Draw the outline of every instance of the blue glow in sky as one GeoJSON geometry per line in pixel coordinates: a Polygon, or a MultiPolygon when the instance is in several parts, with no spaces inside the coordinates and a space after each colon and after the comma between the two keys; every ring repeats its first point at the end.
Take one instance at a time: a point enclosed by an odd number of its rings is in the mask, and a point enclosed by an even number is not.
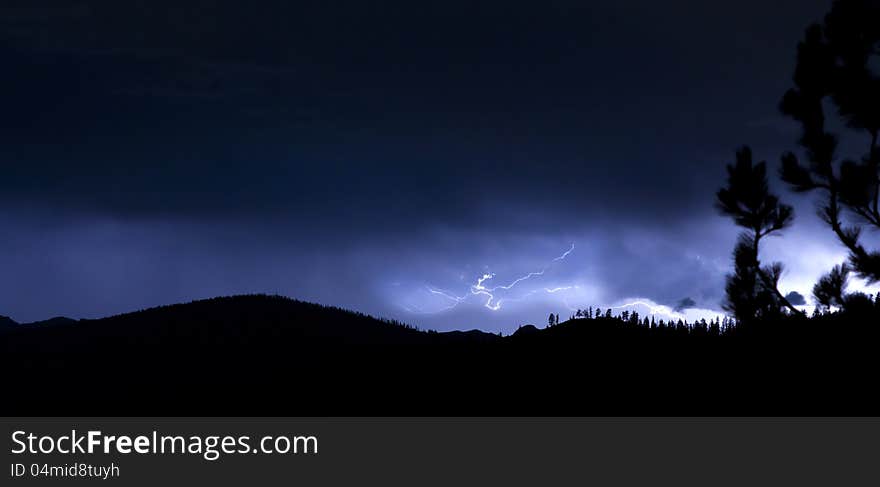
{"type": "MultiPolygon", "coordinates": [[[[53,0],[33,0],[14,7],[0,6],[0,51],[6,75],[0,78],[5,123],[0,153],[0,312],[24,323],[56,316],[97,317],[153,306],[229,294],[272,293],[353,309],[440,330],[477,328],[510,332],[522,323],[543,324],[551,311],[565,318],[576,308],[632,306],[641,313],[676,316],[675,304],[689,297],[696,307],[679,312],[689,318],[717,316],[737,230],[713,210],[714,196],[737,146],[748,144],[774,168],[782,151],[793,149],[799,130],[777,112],[778,101],[791,82],[796,46],[805,26],[826,13],[828,0],[716,2],[627,0],[622,2],[546,1],[538,7],[516,2],[402,2],[394,8],[361,1],[243,3],[221,0],[192,9],[174,1],[154,0],[145,15],[133,15],[123,1],[83,0],[72,10],[53,0]]],[[[773,182],[783,199],[797,207],[795,227],[767,243],[762,258],[786,263],[781,289],[808,295],[817,277],[845,259],[845,252],[815,215],[815,203],[773,182]]],[[[876,233],[865,242],[876,249],[876,233]]]]}

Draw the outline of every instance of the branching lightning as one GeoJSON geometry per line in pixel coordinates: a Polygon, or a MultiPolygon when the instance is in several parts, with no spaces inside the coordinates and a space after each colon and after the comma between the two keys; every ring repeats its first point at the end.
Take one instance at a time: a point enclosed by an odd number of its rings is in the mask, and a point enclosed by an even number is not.
{"type": "MultiPolygon", "coordinates": [[[[486,273],[477,278],[476,282],[470,286],[469,292],[461,296],[452,293],[435,287],[427,286],[429,293],[441,296],[451,301],[449,305],[437,311],[438,312],[449,310],[454,308],[472,296],[482,296],[486,298],[484,307],[493,311],[500,310],[504,301],[518,301],[539,291],[535,290],[530,291],[522,296],[513,298],[502,298],[495,296],[502,291],[508,291],[525,281],[544,275],[547,270],[557,262],[562,261],[573,252],[575,245],[572,243],[570,248],[562,254],[552,260],[538,271],[534,271],[517,278],[508,284],[489,287],[485,283],[495,278],[495,273],[486,273]]],[[[555,293],[573,288],[577,286],[564,286],[553,288],[543,288],[546,293],[555,293]]]]}
{"type": "Polygon", "coordinates": [[[428,286],[427,288],[430,293],[442,296],[453,301],[451,305],[441,308],[435,312],[440,312],[444,311],[449,310],[457,306],[458,304],[467,299],[468,295],[460,296],[456,296],[448,292],[428,286]]]}
{"type": "MultiPolygon", "coordinates": [[[[572,295],[566,291],[583,289],[578,285],[561,285],[553,287],[533,287],[523,292],[512,295],[511,290],[521,286],[523,282],[544,276],[555,264],[564,260],[574,251],[575,245],[571,244],[570,248],[560,255],[554,258],[541,268],[518,277],[508,283],[491,286],[490,282],[497,277],[494,272],[486,272],[478,276],[465,292],[458,294],[448,290],[427,285],[426,289],[429,294],[438,296],[449,303],[439,309],[428,311],[419,307],[407,308],[407,311],[423,314],[433,314],[451,310],[472,299],[478,299],[482,306],[492,311],[499,311],[505,303],[518,302],[523,301],[539,293],[554,294],[560,296],[561,302],[572,312],[579,311],[568,302],[572,295]]],[[[675,319],[682,319],[686,316],[668,306],[657,304],[648,300],[636,299],[629,302],[609,307],[614,310],[637,307],[642,307],[647,310],[647,314],[665,316],[675,319]]]]}

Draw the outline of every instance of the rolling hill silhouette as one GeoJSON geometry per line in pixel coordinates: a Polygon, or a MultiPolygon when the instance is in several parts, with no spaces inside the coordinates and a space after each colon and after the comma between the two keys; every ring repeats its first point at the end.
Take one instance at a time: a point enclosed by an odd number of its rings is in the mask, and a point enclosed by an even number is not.
{"type": "Polygon", "coordinates": [[[8,379],[3,415],[637,415],[871,415],[880,410],[872,394],[879,367],[875,358],[876,324],[864,317],[834,315],[812,320],[797,318],[725,335],[674,329],[649,328],[615,318],[575,319],[542,330],[529,325],[506,337],[477,331],[437,333],[340,309],[274,296],[236,296],[161,307],[95,320],[59,319],[20,325],[4,320],[0,363],[8,379]]]}
{"type": "Polygon", "coordinates": [[[13,330],[18,325],[15,321],[8,317],[4,316],[0,316],[0,333],[9,330],[13,330]]]}

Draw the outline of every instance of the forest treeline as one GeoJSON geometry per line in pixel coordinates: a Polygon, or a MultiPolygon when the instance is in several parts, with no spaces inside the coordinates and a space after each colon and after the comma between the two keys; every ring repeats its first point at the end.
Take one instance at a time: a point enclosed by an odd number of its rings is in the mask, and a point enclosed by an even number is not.
{"type": "MultiPolygon", "coordinates": [[[[722,335],[734,333],[739,325],[745,325],[731,316],[717,316],[708,320],[704,318],[689,321],[685,318],[669,315],[665,318],[655,313],[643,316],[636,310],[623,310],[615,313],[611,307],[605,309],[589,307],[585,309],[578,309],[568,317],[568,321],[573,322],[596,320],[602,320],[628,326],[661,331],[670,331],[699,334],[722,335]]],[[[855,318],[880,321],[880,292],[873,297],[862,293],[851,293],[846,295],[845,306],[834,308],[827,306],[815,306],[809,315],[796,307],[796,313],[784,308],[773,319],[790,323],[809,320],[817,321],[836,321],[855,318]]],[[[548,319],[548,327],[552,327],[560,324],[559,315],[551,313],[548,319]]],[[[745,324],[753,323],[746,320],[745,324]]]]}

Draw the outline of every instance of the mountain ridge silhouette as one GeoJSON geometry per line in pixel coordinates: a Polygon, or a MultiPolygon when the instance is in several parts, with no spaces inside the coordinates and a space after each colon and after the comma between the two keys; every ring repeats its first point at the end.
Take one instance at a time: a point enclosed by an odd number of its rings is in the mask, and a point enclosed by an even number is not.
{"type": "Polygon", "coordinates": [[[0,339],[0,367],[8,373],[8,400],[0,403],[0,413],[7,415],[209,415],[348,416],[551,415],[870,415],[880,412],[871,390],[880,368],[873,358],[878,335],[873,307],[865,316],[838,314],[811,319],[792,317],[726,334],[712,334],[708,329],[656,328],[617,318],[574,319],[540,329],[529,324],[504,337],[476,330],[447,332],[423,331],[402,323],[279,296],[250,295],[216,298],[154,308],[93,320],[56,319],[16,326],[0,339]]]}
{"type": "Polygon", "coordinates": [[[0,331],[8,329],[12,329],[18,325],[18,323],[8,317],[0,315],[0,331]]]}
{"type": "Polygon", "coordinates": [[[329,334],[341,339],[392,336],[396,334],[398,339],[407,336],[413,337],[421,334],[438,335],[443,340],[475,339],[480,340],[491,340],[499,336],[476,329],[439,332],[428,330],[423,331],[414,326],[395,320],[382,318],[343,308],[304,301],[278,295],[245,294],[217,297],[146,308],[135,311],[91,319],[87,318],[77,319],[61,316],[32,322],[18,323],[9,318],[0,315],[0,326],[9,325],[15,330],[24,332],[60,326],[80,325],[79,332],[86,332],[105,323],[133,321],[142,322],[146,319],[162,319],[179,312],[187,314],[192,319],[199,320],[210,316],[214,311],[211,306],[232,307],[246,312],[240,317],[245,318],[252,314],[262,315],[270,308],[275,308],[275,314],[269,313],[276,318],[284,317],[289,321],[284,324],[297,326],[315,336],[325,335],[323,328],[307,321],[298,321],[316,314],[324,314],[323,319],[332,319],[337,329],[329,334]],[[187,308],[196,310],[192,316],[188,313],[187,308]],[[338,329],[341,322],[344,329],[338,329]]]}

